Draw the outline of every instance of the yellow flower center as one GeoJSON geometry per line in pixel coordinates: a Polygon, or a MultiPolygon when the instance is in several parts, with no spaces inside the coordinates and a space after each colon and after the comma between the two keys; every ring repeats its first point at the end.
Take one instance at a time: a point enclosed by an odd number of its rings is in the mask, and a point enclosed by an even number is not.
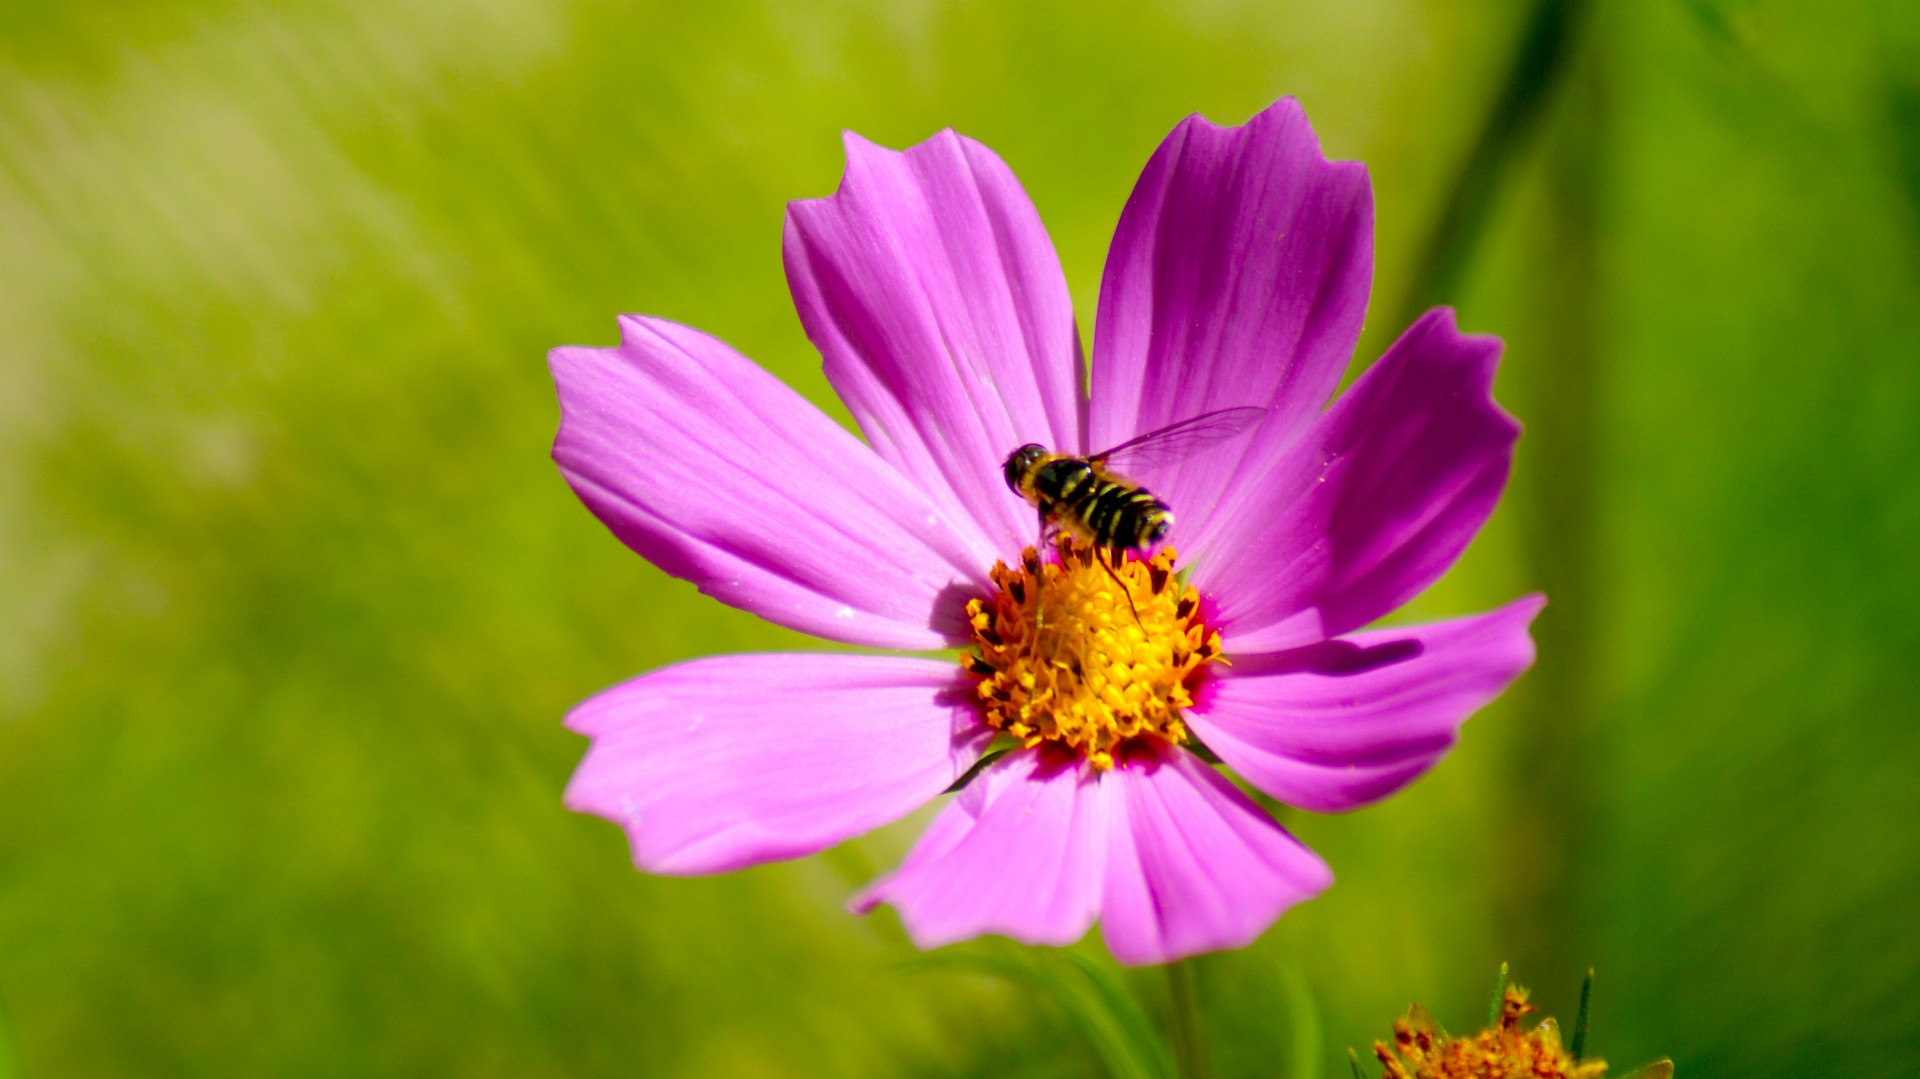
{"type": "Polygon", "coordinates": [[[1030,748],[1047,745],[1067,750],[1105,771],[1129,745],[1153,738],[1179,745],[1191,740],[1181,717],[1207,663],[1222,662],[1220,637],[1201,620],[1198,592],[1174,578],[1175,551],[1165,547],[1150,559],[1113,562],[1085,541],[1064,537],[1058,542],[1059,562],[1044,562],[1028,547],[1018,571],[997,563],[991,575],[998,588],[990,598],[970,600],[967,608],[975,650],[964,662],[978,680],[976,691],[988,724],[1030,748]]]}

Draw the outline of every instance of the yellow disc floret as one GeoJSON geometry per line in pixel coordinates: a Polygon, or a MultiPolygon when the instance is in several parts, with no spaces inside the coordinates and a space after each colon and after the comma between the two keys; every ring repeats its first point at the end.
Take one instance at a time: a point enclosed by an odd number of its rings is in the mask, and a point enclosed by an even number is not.
{"type": "Polygon", "coordinates": [[[1032,548],[1026,550],[1019,570],[998,563],[991,574],[998,590],[989,598],[972,600],[966,605],[976,652],[964,662],[978,679],[977,694],[988,724],[1030,748],[1046,745],[1069,751],[1104,771],[1129,744],[1154,738],[1178,745],[1191,740],[1181,717],[1207,663],[1222,662],[1220,637],[1201,620],[1199,594],[1173,577],[1175,552],[1168,547],[1146,560],[1117,560],[1076,538],[1058,541],[1059,562],[1042,562],[1032,548]]]}

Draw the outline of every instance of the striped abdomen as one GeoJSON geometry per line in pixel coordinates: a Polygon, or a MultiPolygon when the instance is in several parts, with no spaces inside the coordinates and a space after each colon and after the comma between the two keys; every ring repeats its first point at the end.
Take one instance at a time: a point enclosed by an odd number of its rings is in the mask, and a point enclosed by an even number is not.
{"type": "Polygon", "coordinates": [[[1099,547],[1115,551],[1144,548],[1164,537],[1173,520],[1167,505],[1137,485],[1107,475],[1084,458],[1062,456],[1042,463],[1033,474],[1032,490],[1038,504],[1050,521],[1087,539],[1099,547]]]}

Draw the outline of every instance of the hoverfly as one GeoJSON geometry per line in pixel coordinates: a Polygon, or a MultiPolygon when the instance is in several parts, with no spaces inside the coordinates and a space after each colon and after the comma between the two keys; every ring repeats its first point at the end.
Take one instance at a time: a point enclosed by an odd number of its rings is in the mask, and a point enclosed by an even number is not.
{"type": "Polygon", "coordinates": [[[1148,432],[1106,450],[1085,457],[1053,452],[1036,443],[1023,444],[1009,455],[1002,466],[1007,486],[1037,508],[1040,520],[1042,548],[1049,530],[1064,531],[1094,545],[1115,561],[1131,550],[1142,550],[1164,539],[1174,520],[1170,507],[1135,482],[1116,474],[1114,468],[1171,460],[1249,430],[1267,414],[1264,408],[1245,406],[1210,411],[1148,432]]]}

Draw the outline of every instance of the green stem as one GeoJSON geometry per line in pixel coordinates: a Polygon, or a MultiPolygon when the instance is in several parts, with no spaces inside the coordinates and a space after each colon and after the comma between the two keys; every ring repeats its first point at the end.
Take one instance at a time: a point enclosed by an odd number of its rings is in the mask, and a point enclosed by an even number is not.
{"type": "Polygon", "coordinates": [[[1201,1023],[1192,960],[1182,960],[1165,966],[1170,987],[1172,1039],[1177,1073],[1181,1079],[1207,1079],[1209,1073],[1201,1033],[1201,1023]]]}
{"type": "Polygon", "coordinates": [[[1398,326],[1407,326],[1432,304],[1457,303],[1461,277],[1471,260],[1510,162],[1529,137],[1573,50],[1590,0],[1538,0],[1526,25],[1503,84],[1456,178],[1404,297],[1398,326]]]}

